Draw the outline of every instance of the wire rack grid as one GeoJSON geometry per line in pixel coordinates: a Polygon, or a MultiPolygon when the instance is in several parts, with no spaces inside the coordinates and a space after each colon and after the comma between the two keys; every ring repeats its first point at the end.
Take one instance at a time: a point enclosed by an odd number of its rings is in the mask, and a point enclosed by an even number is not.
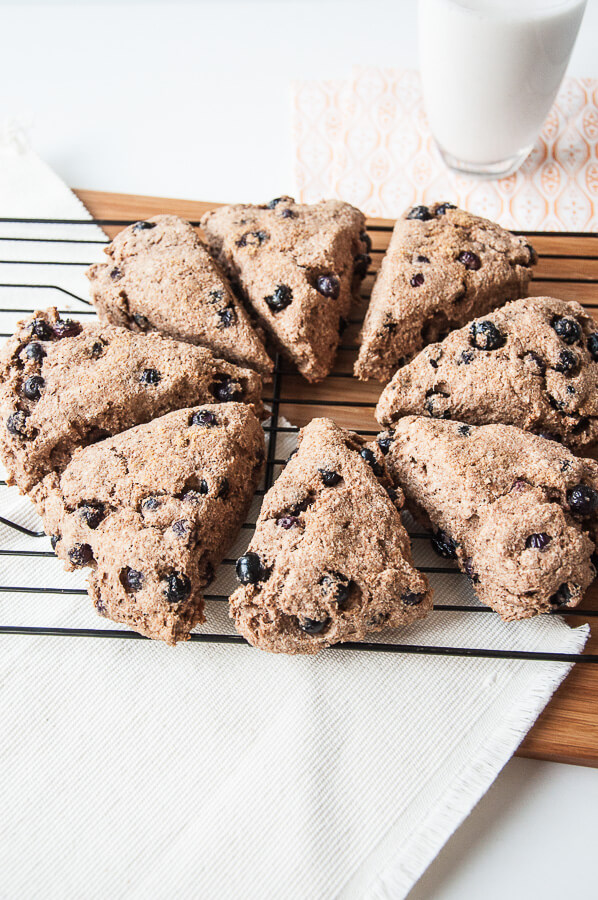
{"type": "MultiPolygon", "coordinates": [[[[45,219],[0,217],[0,224],[3,229],[0,241],[18,245],[28,242],[65,246],[67,258],[59,260],[25,259],[0,259],[0,266],[8,266],[13,273],[20,266],[50,266],[56,280],[32,283],[13,276],[11,281],[0,281],[0,321],[5,322],[12,316],[17,320],[44,306],[57,305],[61,314],[83,319],[96,316],[87,298],[59,284],[59,272],[66,267],[87,267],[92,261],[69,258],[69,251],[77,251],[76,256],[86,246],[107,244],[109,240],[86,237],[90,226],[122,228],[136,221],[128,219],[45,219]],[[71,238],[50,236],[54,226],[71,226],[81,235],[71,238]],[[39,293],[39,303],[22,304],[14,299],[20,291],[39,293]],[[31,225],[41,227],[48,236],[24,234],[31,225]],[[56,293],[62,298],[62,309],[56,301],[56,293]]],[[[292,384],[297,385],[298,376],[277,356],[271,385],[266,388],[264,400],[271,408],[271,417],[264,426],[268,439],[268,447],[263,488],[256,493],[263,495],[273,483],[277,470],[286,461],[279,457],[278,442],[280,435],[298,432],[298,426],[281,424],[281,410],[295,408],[303,413],[339,415],[346,419],[347,410],[359,421],[364,413],[373,409],[375,398],[343,397],[342,385],[351,377],[351,370],[335,371],[326,379],[325,388],[316,388],[314,397],[305,396],[307,389],[304,382],[301,391],[287,389],[292,384]]],[[[598,663],[598,653],[573,654],[530,650],[404,643],[393,640],[345,642],[341,648],[350,650],[424,655],[559,662],[598,663]]],[[[7,625],[0,620],[0,634],[20,634],[145,640],[135,632],[119,629],[7,625]]],[[[48,588],[0,583],[0,594],[50,593],[86,597],[85,589],[70,587],[48,588]]],[[[497,616],[492,610],[482,605],[435,603],[434,611],[497,616]]],[[[228,633],[192,633],[190,641],[235,644],[247,644],[241,636],[228,633]]],[[[42,539],[46,535],[0,514],[0,523],[8,529],[35,539],[42,539]]],[[[450,575],[460,579],[466,578],[454,565],[417,565],[427,576],[450,575]]],[[[0,546],[0,557],[27,558],[53,557],[54,553],[44,550],[15,550],[0,546]]],[[[598,615],[598,610],[577,608],[553,614],[590,621],[598,615]]],[[[391,229],[388,225],[368,224],[368,230],[373,237],[377,232],[387,239],[391,229]]],[[[356,343],[343,338],[339,354],[355,354],[356,343]]],[[[356,335],[363,315],[348,320],[348,331],[356,335]]],[[[410,529],[411,541],[428,541],[429,534],[410,529]]],[[[365,437],[375,437],[378,429],[356,427],[352,429],[365,437]]],[[[227,594],[205,594],[206,601],[227,602],[227,594]]],[[[569,282],[573,280],[552,275],[549,279],[538,278],[534,281],[569,282]]],[[[371,253],[380,257],[385,250],[375,246],[371,253]]],[[[0,340],[9,337],[13,330],[2,330],[0,340]]],[[[226,558],[221,565],[234,566],[234,558],[226,558]]],[[[248,531],[255,527],[247,521],[242,527],[248,531]]],[[[0,479],[0,489],[7,489],[6,481],[0,479]]],[[[575,259],[574,255],[561,255],[560,259],[575,259]]],[[[583,237],[572,233],[566,237],[583,237]]]]}

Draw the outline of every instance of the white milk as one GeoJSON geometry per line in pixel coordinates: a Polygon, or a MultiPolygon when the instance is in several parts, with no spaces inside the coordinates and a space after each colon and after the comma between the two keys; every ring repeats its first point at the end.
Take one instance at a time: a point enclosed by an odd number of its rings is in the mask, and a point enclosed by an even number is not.
{"type": "Polygon", "coordinates": [[[460,168],[485,174],[496,174],[514,170],[523,160],[533,145],[553,102],[565,72],[586,5],[586,0],[420,0],[419,11],[420,59],[426,110],[433,133],[448,163],[460,168]]]}

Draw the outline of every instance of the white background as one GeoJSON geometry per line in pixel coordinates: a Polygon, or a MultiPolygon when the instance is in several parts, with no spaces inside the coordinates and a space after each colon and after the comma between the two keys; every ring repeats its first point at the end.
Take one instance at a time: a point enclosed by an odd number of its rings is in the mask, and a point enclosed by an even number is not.
{"type": "MultiPolygon", "coordinates": [[[[0,1],[0,125],[15,120],[26,128],[35,148],[71,186],[207,200],[265,200],[293,189],[290,90],[293,79],[343,77],[354,64],[417,66],[415,2],[396,0],[208,0],[197,2],[6,3],[0,1]]],[[[523,900],[540,897],[544,900],[595,896],[595,811],[598,806],[598,773],[594,770],[514,759],[412,892],[413,900],[458,900],[472,898],[523,900]]],[[[598,77],[598,0],[590,0],[570,69],[571,74],[598,77]]]]}

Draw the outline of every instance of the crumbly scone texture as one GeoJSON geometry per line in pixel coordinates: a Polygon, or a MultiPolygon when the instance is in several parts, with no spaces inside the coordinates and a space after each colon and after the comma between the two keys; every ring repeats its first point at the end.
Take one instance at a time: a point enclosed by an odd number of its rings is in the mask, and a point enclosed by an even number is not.
{"type": "Polygon", "coordinates": [[[238,630],[255,646],[272,652],[311,653],[342,641],[363,639],[368,632],[407,624],[424,617],[433,605],[427,579],[413,567],[409,538],[401,522],[402,493],[391,489],[380,448],[366,446],[358,436],[339,427],[327,419],[315,419],[301,432],[299,447],[272,488],[267,492],[247,555],[237,562],[237,574],[241,581],[249,565],[251,583],[243,583],[231,596],[231,612],[238,630]]]}
{"type": "Polygon", "coordinates": [[[207,347],[216,355],[237,364],[255,369],[264,374],[270,373],[273,367],[260,336],[253,327],[246,311],[233,293],[225,275],[189,222],[174,215],[159,215],[125,228],[105,249],[110,262],[92,265],[87,272],[93,302],[103,321],[144,333],[156,330],[176,339],[207,347]]]}
{"type": "Polygon", "coordinates": [[[16,483],[24,493],[51,470],[61,471],[67,464],[75,448],[115,434],[179,408],[217,401],[245,401],[262,417],[261,379],[258,374],[214,357],[207,349],[172,340],[157,333],[139,334],[114,326],[84,325],[59,317],[56,308],[39,311],[20,324],[0,354],[0,455],[8,471],[9,483],[16,483]]]}
{"type": "Polygon", "coordinates": [[[354,372],[361,380],[375,379],[387,382],[396,370],[429,343],[440,340],[451,330],[512,300],[526,295],[536,254],[529,244],[494,223],[447,204],[436,204],[430,207],[415,207],[397,221],[371,295],[370,303],[361,332],[361,345],[354,372]]]}
{"type": "Polygon", "coordinates": [[[410,416],[399,420],[395,431],[380,437],[387,451],[386,462],[393,479],[402,486],[409,509],[427,527],[434,529],[447,557],[455,556],[461,569],[468,575],[481,601],[498,612],[504,620],[521,619],[560,608],[577,606],[596,573],[592,560],[596,540],[598,504],[598,462],[579,458],[555,442],[504,424],[478,426],[421,417],[410,416]]]}
{"type": "Polygon", "coordinates": [[[383,426],[390,427],[402,416],[412,414],[456,420],[474,424],[501,423],[514,425],[533,432],[552,435],[570,447],[585,447],[598,439],[598,331],[595,323],[579,304],[546,297],[535,297],[515,301],[447,336],[444,341],[428,346],[412,362],[398,370],[383,391],[376,410],[376,417],[383,426]]]}
{"type": "Polygon", "coordinates": [[[287,196],[261,206],[241,205],[221,207],[205,214],[201,221],[209,246],[273,340],[275,346],[293,362],[308,381],[319,381],[329,373],[333,365],[339,341],[339,333],[349,312],[353,296],[369,266],[371,241],[365,230],[365,218],[361,212],[347,203],[329,199],[313,205],[299,204],[287,196]]]}
{"type": "Polygon", "coordinates": [[[77,452],[62,474],[51,473],[31,492],[56,551],[67,569],[90,565],[89,593],[97,612],[146,636],[172,644],[186,639],[194,625],[204,620],[203,592],[244,519],[261,472],[264,456],[264,432],[251,410],[243,404],[227,403],[179,410],[77,452]]]}

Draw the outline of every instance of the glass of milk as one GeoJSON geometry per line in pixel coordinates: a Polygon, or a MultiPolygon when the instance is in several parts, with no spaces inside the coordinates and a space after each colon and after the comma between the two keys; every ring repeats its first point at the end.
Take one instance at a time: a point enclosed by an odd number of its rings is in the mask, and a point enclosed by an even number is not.
{"type": "Polygon", "coordinates": [[[425,106],[432,132],[445,162],[453,169],[470,174],[495,178],[509,175],[519,167],[529,153],[553,103],[566,70],[586,6],[586,0],[419,0],[419,48],[425,106]]]}

